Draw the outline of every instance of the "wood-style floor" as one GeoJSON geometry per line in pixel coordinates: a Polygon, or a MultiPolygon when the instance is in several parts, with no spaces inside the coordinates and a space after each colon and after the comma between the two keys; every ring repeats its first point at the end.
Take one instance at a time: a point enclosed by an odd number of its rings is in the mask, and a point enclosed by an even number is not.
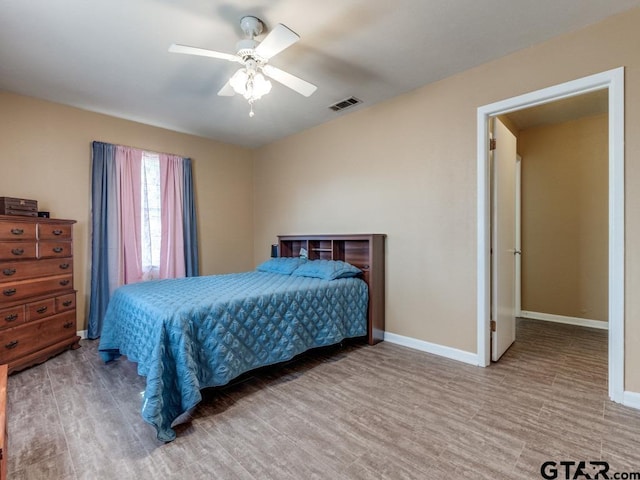
{"type": "Polygon", "coordinates": [[[475,367],[383,342],[375,346],[347,346],[305,355],[296,361],[259,372],[226,389],[209,390],[187,423],[177,426],[178,438],[170,444],[157,443],[154,430],[139,417],[144,379],[137,376],[135,365],[123,359],[105,366],[97,356],[97,342],[82,341],[83,348],[57,356],[46,363],[11,376],[8,383],[9,479],[22,479],[297,479],[539,479],[543,461],[607,461],[611,472],[640,472],[640,413],[607,400],[607,333],[603,331],[520,319],[515,343],[500,362],[487,368],[475,367]]]}

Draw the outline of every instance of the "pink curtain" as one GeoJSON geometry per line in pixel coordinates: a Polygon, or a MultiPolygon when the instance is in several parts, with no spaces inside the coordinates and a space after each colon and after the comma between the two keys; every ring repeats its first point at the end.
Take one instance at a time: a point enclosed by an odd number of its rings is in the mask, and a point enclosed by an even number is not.
{"type": "Polygon", "coordinates": [[[120,183],[120,218],[121,246],[122,250],[119,255],[121,263],[120,278],[123,284],[135,283],[142,280],[141,241],[141,168],[142,150],[121,146],[117,146],[115,157],[116,168],[120,183]]]}
{"type": "Polygon", "coordinates": [[[161,225],[160,272],[160,278],[177,278],[186,276],[185,269],[184,240],[183,224],[184,178],[183,159],[174,155],[160,154],[161,196],[161,225]]]}
{"type": "MultiPolygon", "coordinates": [[[[118,277],[116,281],[118,285],[134,283],[145,279],[142,264],[142,213],[141,174],[143,150],[118,145],[115,154],[116,175],[118,179],[117,195],[120,199],[118,213],[115,219],[118,225],[120,241],[116,242],[117,248],[118,277]]],[[[177,156],[159,153],[161,200],[161,232],[159,278],[177,278],[186,276],[184,246],[184,223],[183,219],[184,183],[183,159],[177,156]]]]}

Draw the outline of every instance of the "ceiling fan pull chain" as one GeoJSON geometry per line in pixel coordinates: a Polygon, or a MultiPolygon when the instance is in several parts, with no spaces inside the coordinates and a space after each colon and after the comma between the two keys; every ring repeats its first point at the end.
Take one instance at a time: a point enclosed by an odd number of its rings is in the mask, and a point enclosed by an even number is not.
{"type": "Polygon", "coordinates": [[[253,102],[252,98],[249,102],[250,108],[249,117],[253,117],[255,114],[253,110],[253,102]]]}

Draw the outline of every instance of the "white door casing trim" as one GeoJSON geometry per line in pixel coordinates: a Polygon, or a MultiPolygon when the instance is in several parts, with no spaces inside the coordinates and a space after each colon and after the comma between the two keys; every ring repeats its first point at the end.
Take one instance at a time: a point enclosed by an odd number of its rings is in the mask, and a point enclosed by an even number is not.
{"type": "Polygon", "coordinates": [[[608,365],[609,397],[616,402],[624,402],[624,114],[624,66],[480,107],[477,111],[477,363],[481,366],[490,365],[490,333],[489,329],[490,313],[490,177],[488,155],[488,137],[490,117],[602,89],[608,89],[609,115],[609,131],[608,240],[608,269],[609,273],[608,286],[609,358],[608,365]]]}

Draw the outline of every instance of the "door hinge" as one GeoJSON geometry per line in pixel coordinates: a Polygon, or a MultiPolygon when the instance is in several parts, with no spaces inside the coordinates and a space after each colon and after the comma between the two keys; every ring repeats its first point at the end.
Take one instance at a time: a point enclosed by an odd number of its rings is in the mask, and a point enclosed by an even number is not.
{"type": "Polygon", "coordinates": [[[492,151],[496,149],[496,140],[495,138],[491,138],[490,140],[489,138],[489,150],[492,151]]]}
{"type": "Polygon", "coordinates": [[[496,322],[492,320],[490,322],[490,330],[491,332],[495,332],[496,330],[496,322]]]}

